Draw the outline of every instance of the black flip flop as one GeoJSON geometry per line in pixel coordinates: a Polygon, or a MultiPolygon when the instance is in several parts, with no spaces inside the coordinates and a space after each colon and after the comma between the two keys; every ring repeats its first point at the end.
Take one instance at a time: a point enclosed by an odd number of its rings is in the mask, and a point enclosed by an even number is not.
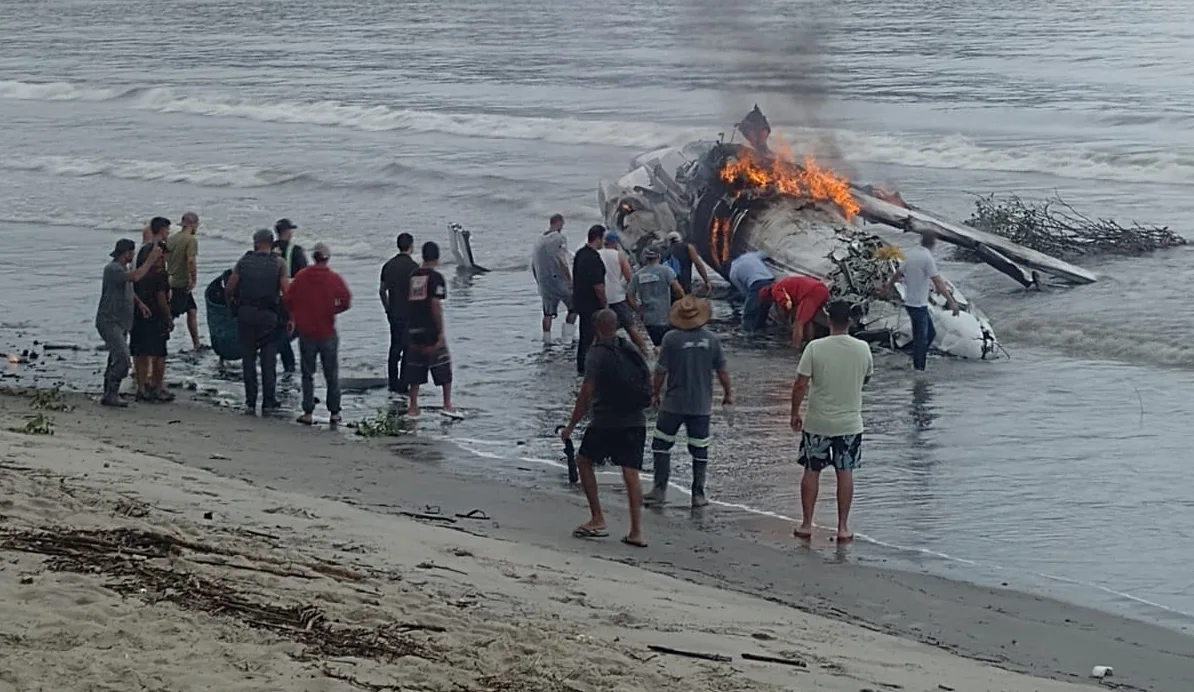
{"type": "Polygon", "coordinates": [[[623,537],[621,540],[622,543],[633,547],[640,548],[644,548],[649,547],[647,543],[639,541],[639,542],[632,541],[627,537],[623,537]]]}

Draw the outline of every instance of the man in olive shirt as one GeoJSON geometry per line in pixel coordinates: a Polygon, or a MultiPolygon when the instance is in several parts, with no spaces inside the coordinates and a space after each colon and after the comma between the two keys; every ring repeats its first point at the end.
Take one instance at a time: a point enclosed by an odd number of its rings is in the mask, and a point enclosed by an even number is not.
{"type": "Polygon", "coordinates": [[[272,252],[273,235],[269,229],[260,229],[253,236],[253,251],[246,254],[237,262],[227,282],[226,293],[229,306],[237,316],[238,335],[242,354],[242,369],[246,399],[246,412],[255,414],[258,390],[257,361],[261,361],[262,413],[280,409],[276,396],[276,365],[281,297],[289,283],[289,277],[284,260],[272,252]]]}
{"type": "Polygon", "coordinates": [[[844,301],[835,301],[827,307],[830,325],[830,336],[807,343],[797,368],[797,377],[793,386],[791,406],[791,428],[802,435],[799,463],[805,468],[801,483],[802,522],[793,532],[797,538],[811,538],[821,470],[831,466],[835,467],[837,478],[837,540],[842,543],[853,539],[848,522],[854,492],[853,471],[860,465],[863,427],[861,390],[873,373],[873,360],[868,344],[847,334],[852,306],[844,301]],[[799,411],[807,393],[808,409],[803,417],[799,411]]]}
{"type": "Polygon", "coordinates": [[[108,355],[104,378],[102,405],[122,408],[128,406],[119,396],[120,384],[130,371],[129,333],[133,326],[135,311],[140,309],[144,316],[148,311],[147,307],[139,304],[135,296],[133,285],[144,277],[156,263],[162,250],[154,245],[148,254],[147,260],[134,270],[129,269],[138,246],[132,239],[120,239],[111,255],[112,261],[104,267],[101,296],[97,310],[96,327],[108,350],[108,355]]]}
{"type": "Polygon", "coordinates": [[[203,346],[200,341],[197,319],[197,306],[193,296],[193,291],[197,283],[197,263],[198,241],[196,235],[200,220],[195,212],[187,212],[182,217],[180,231],[169,236],[166,241],[167,261],[167,270],[169,279],[171,316],[175,318],[185,314],[194,350],[201,350],[203,346]]]}

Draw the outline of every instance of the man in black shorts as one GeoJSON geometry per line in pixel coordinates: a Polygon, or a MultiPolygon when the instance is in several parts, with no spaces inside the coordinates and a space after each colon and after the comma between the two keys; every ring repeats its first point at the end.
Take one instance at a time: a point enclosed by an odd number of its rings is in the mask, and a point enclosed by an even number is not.
{"type": "MultiPolygon", "coordinates": [[[[581,443],[577,459],[579,475],[590,509],[590,520],[574,530],[573,535],[580,538],[603,538],[609,535],[599,499],[594,465],[608,462],[621,467],[629,503],[630,531],[621,541],[636,547],[646,547],[640,526],[642,493],[639,476],[642,467],[646,435],[645,410],[624,405],[620,390],[622,386],[621,374],[629,358],[643,359],[639,350],[617,335],[618,319],[613,311],[607,308],[599,311],[593,316],[596,340],[586,357],[584,381],[576,400],[571,419],[560,433],[562,439],[569,440],[577,425],[591,406],[592,416],[581,443]]],[[[641,365],[644,381],[647,377],[645,361],[641,365]]]]}
{"type": "Polygon", "coordinates": [[[442,388],[443,396],[442,416],[453,419],[464,417],[454,409],[451,402],[452,371],[450,354],[446,345],[442,302],[446,297],[446,283],[442,275],[435,270],[441,254],[437,243],[427,242],[422,247],[422,265],[410,275],[407,304],[409,342],[402,363],[402,382],[409,386],[409,404],[407,419],[414,420],[420,416],[418,397],[420,385],[427,383],[429,373],[434,384],[442,388]]]}

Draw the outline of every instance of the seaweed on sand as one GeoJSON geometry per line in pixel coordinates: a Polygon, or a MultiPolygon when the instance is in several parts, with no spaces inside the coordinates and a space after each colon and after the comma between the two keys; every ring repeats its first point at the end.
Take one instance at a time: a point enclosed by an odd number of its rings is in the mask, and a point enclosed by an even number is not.
{"type": "MultiPolygon", "coordinates": [[[[440,653],[429,643],[415,639],[409,632],[421,629],[436,629],[412,623],[388,623],[371,628],[332,623],[319,607],[305,603],[286,605],[259,601],[223,583],[171,566],[171,559],[187,552],[226,554],[218,549],[155,532],[134,529],[92,530],[57,528],[45,530],[0,529],[0,549],[48,555],[46,565],[50,570],[104,575],[113,579],[106,586],[125,596],[137,596],[151,603],[168,602],[184,609],[235,618],[249,625],[296,641],[306,646],[306,656],[326,658],[348,656],[391,662],[409,655],[437,661],[440,653]]],[[[280,573],[267,567],[260,570],[276,574],[280,573]]]]}
{"type": "MultiPolygon", "coordinates": [[[[1062,259],[1109,254],[1135,256],[1161,249],[1186,245],[1188,240],[1166,227],[1142,225],[1134,222],[1126,226],[1110,219],[1092,218],[1078,211],[1057,194],[1042,200],[1025,200],[1015,195],[978,197],[975,201],[975,210],[965,224],[980,230],[1006,238],[1022,246],[1062,259]]],[[[961,261],[983,261],[972,251],[957,247],[953,255],[961,261]]]]}

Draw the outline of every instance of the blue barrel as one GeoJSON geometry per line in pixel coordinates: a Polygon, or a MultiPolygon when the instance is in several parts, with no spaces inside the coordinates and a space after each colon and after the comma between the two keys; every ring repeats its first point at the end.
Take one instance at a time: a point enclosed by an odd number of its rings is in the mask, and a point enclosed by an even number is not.
{"type": "Polygon", "coordinates": [[[223,360],[238,360],[242,358],[238,337],[237,320],[224,301],[224,286],[231,273],[230,269],[210,283],[205,293],[206,313],[210,340],[213,351],[223,360]]]}

